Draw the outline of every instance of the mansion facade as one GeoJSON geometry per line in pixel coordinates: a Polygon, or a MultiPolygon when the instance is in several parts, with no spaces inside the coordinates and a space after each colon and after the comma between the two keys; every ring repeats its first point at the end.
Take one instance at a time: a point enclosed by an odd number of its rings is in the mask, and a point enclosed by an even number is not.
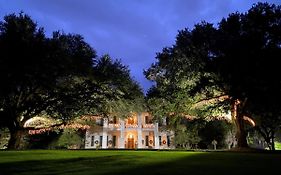
{"type": "Polygon", "coordinates": [[[165,118],[162,122],[158,123],[152,121],[152,117],[147,113],[139,113],[127,118],[123,119],[113,116],[108,118],[104,118],[95,116],[94,119],[96,126],[91,128],[86,131],[85,146],[86,149],[94,149],[98,148],[107,149],[173,149],[174,147],[173,141],[174,133],[173,131],[167,129],[166,122],[165,118]]]}

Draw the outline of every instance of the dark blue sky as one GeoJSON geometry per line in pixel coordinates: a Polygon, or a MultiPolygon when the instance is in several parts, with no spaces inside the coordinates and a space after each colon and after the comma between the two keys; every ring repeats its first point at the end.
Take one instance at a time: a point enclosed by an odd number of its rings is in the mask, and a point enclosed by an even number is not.
{"type": "MultiPolygon", "coordinates": [[[[151,82],[145,79],[143,75],[143,70],[148,68],[155,60],[155,55],[164,47],[171,46],[174,42],[177,31],[186,27],[192,28],[194,24],[203,20],[217,24],[221,18],[226,16],[230,13],[238,11],[243,12],[247,11],[258,0],[0,0],[0,18],[3,19],[3,16],[12,13],[18,13],[22,10],[29,15],[37,22],[39,26],[44,27],[48,35],[57,30],[61,30],[67,33],[77,33],[83,35],[86,41],[97,51],[98,55],[109,54],[114,58],[121,59],[124,64],[129,65],[132,75],[142,86],[145,91],[151,86],[151,82]]],[[[268,0],[269,3],[281,4],[281,0],[268,0]]]]}

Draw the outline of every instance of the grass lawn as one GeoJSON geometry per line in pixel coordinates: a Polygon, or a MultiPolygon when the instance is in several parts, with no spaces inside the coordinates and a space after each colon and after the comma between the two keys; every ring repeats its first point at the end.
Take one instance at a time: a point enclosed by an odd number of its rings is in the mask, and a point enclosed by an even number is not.
{"type": "Polygon", "coordinates": [[[278,174],[281,172],[280,168],[281,164],[281,154],[263,153],[249,153],[227,152],[195,152],[173,151],[122,151],[118,150],[114,151],[110,150],[54,150],[34,150],[30,151],[0,151],[0,175],[29,175],[33,174],[40,175],[65,175],[69,174],[78,175],[90,175],[95,174],[112,175],[123,174],[121,175],[159,174],[166,175],[182,174],[199,175],[204,174],[213,175],[250,174],[278,174]]]}

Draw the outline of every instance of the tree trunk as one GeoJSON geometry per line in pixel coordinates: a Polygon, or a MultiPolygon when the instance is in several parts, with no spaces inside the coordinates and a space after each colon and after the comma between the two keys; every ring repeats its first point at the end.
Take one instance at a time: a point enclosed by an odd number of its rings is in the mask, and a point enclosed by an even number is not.
{"type": "Polygon", "coordinates": [[[271,145],[270,139],[271,140],[268,136],[267,138],[266,136],[265,141],[269,149],[272,150],[271,145]]]}
{"type": "Polygon", "coordinates": [[[271,150],[275,151],[275,148],[274,139],[272,139],[271,146],[272,149],[271,150]]]}
{"type": "Polygon", "coordinates": [[[272,149],[271,150],[275,151],[275,148],[274,137],[275,134],[272,128],[271,139],[271,147],[272,149]]]}
{"type": "Polygon", "coordinates": [[[241,106],[239,100],[234,100],[231,105],[231,112],[232,118],[234,121],[236,127],[236,131],[237,147],[240,148],[248,148],[248,147],[247,138],[246,140],[247,135],[245,130],[244,125],[243,115],[241,111],[243,110],[239,109],[241,106]]]}
{"type": "Polygon", "coordinates": [[[10,150],[18,149],[22,149],[23,147],[22,142],[24,134],[24,130],[19,128],[15,128],[11,129],[10,127],[10,139],[8,143],[7,149],[12,149],[10,150]]]}
{"type": "Polygon", "coordinates": [[[267,129],[269,128],[262,125],[257,127],[256,128],[256,129],[261,135],[264,139],[264,140],[266,143],[267,147],[271,150],[275,150],[274,139],[274,131],[270,131],[270,129],[267,129]],[[273,132],[273,137],[271,133],[271,132],[273,132]]]}
{"type": "Polygon", "coordinates": [[[244,121],[242,116],[237,116],[236,121],[235,121],[237,132],[236,130],[237,146],[240,148],[244,148],[242,147],[246,148],[248,147],[247,138],[246,140],[247,134],[244,127],[244,121]]]}

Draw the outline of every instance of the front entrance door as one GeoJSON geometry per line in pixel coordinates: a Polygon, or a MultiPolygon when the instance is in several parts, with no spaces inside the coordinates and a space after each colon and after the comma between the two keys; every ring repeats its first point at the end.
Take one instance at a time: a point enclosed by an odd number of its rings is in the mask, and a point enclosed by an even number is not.
{"type": "Polygon", "coordinates": [[[134,138],[128,138],[127,147],[129,149],[134,149],[135,145],[134,144],[134,138]]]}

